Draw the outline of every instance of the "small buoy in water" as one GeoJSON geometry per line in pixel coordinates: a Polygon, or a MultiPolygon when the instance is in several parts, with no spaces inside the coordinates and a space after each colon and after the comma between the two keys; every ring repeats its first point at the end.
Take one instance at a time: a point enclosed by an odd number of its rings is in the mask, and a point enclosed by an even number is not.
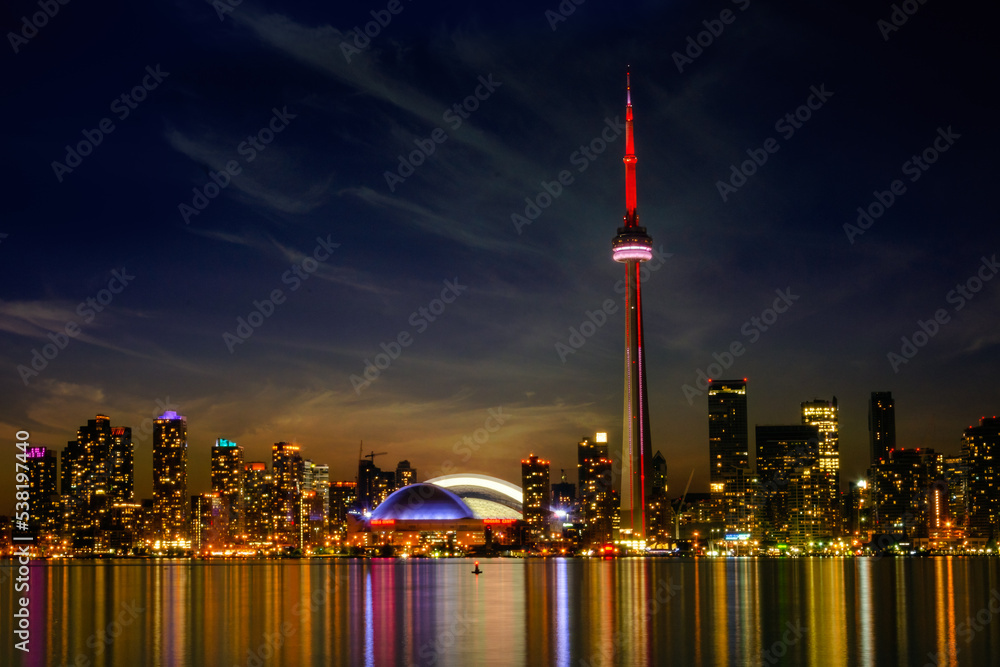
{"type": "Polygon", "coordinates": [[[479,564],[477,560],[475,563],[475,568],[472,572],[473,574],[477,574],[477,575],[482,573],[482,571],[479,567],[479,564]]]}

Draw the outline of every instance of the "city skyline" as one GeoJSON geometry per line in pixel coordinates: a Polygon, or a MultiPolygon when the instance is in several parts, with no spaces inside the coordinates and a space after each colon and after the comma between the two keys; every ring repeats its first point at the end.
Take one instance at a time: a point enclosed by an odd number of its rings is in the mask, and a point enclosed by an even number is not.
{"type": "MultiPolygon", "coordinates": [[[[354,453],[343,452],[344,456],[326,459],[315,454],[322,449],[301,441],[282,441],[271,443],[261,455],[252,455],[242,443],[223,437],[217,437],[202,448],[194,448],[188,438],[185,454],[185,470],[189,471],[192,464],[199,470],[203,464],[205,475],[199,475],[199,481],[192,484],[185,483],[191,494],[218,491],[220,482],[215,481],[219,472],[216,467],[216,453],[238,448],[241,461],[248,465],[272,460],[276,452],[281,452],[288,448],[293,449],[299,466],[303,463],[322,468],[328,482],[358,481],[359,472],[369,464],[363,460],[370,457],[367,453],[358,459],[350,458],[354,453]],[[342,475],[333,475],[329,472],[330,468],[348,471],[342,475]]],[[[803,414],[807,405],[831,403],[822,398],[799,402],[800,410],[788,412],[788,418],[759,422],[739,416],[739,410],[746,410],[747,383],[746,379],[736,380],[713,380],[713,386],[731,394],[733,388],[737,388],[743,408],[731,408],[736,411],[737,417],[729,423],[735,426],[725,426],[725,432],[737,431],[736,437],[731,444],[720,447],[712,437],[708,435],[696,454],[706,461],[701,465],[707,473],[706,478],[710,478],[714,460],[733,460],[737,463],[720,464],[719,469],[727,467],[744,467],[756,474],[754,462],[758,451],[756,429],[762,427],[773,427],[782,428],[802,423],[799,419],[803,414]],[[747,451],[739,451],[739,429],[744,431],[746,440],[750,445],[747,451]]],[[[128,476],[107,476],[126,490],[124,496],[115,500],[132,501],[141,497],[154,498],[155,490],[151,481],[155,464],[151,444],[145,465],[130,462],[128,476]],[[149,473],[150,484],[140,486],[135,480],[144,477],[149,473]]],[[[551,470],[578,470],[567,480],[579,488],[581,480],[585,483],[593,476],[594,472],[582,473],[584,466],[591,466],[591,457],[584,460],[580,441],[569,445],[560,443],[559,448],[572,450],[573,462],[568,465],[551,464],[551,470]]],[[[59,459],[57,478],[57,486],[64,489],[66,482],[58,482],[64,475],[63,459],[73,448],[79,446],[75,438],[66,445],[58,447],[48,444],[31,442],[33,448],[44,448],[59,459]]],[[[380,454],[387,454],[389,459],[399,462],[392,466],[398,476],[401,468],[411,484],[420,466],[411,466],[405,450],[397,448],[380,454]]],[[[962,434],[966,429],[975,428],[982,419],[996,419],[997,415],[980,415],[970,423],[958,428],[954,446],[938,451],[946,455],[960,455],[962,447],[962,434]]],[[[124,426],[110,427],[110,415],[100,413],[79,428],[78,432],[89,433],[93,431],[95,422],[99,424],[106,422],[107,433],[129,431],[131,427],[124,426]]],[[[486,471],[454,464],[446,470],[437,467],[429,474],[416,476],[417,481],[436,476],[438,472],[479,474],[486,471]]],[[[669,467],[670,495],[676,499],[681,494],[675,485],[690,472],[670,466],[670,461],[666,460],[669,467]]],[[[598,446],[603,447],[603,457],[610,454],[608,438],[614,429],[599,431],[583,437],[588,447],[592,447],[591,438],[594,434],[604,439],[598,441],[598,446]]],[[[522,456],[528,456],[533,449],[529,447],[519,454],[515,452],[511,453],[511,459],[516,465],[518,473],[505,480],[516,482],[521,479],[522,456]]],[[[179,415],[173,411],[168,411],[155,420],[161,423],[175,421],[183,422],[183,431],[187,433],[187,415],[179,415]]],[[[841,473],[837,488],[843,493],[847,492],[850,485],[865,478],[865,472],[856,476],[844,477],[841,473]]],[[[720,410],[713,403],[706,401],[708,424],[719,423],[720,410]]],[[[843,471],[845,460],[843,456],[836,456],[837,466],[826,463],[820,465],[843,471]]],[[[866,472],[872,462],[866,457],[864,463],[851,459],[846,460],[853,467],[862,466],[866,472]]],[[[890,392],[874,392],[870,393],[872,401],[877,396],[895,401],[890,392]]],[[[710,495],[712,490],[709,483],[702,489],[691,488],[692,492],[710,495]]],[[[913,447],[896,443],[895,450],[927,449],[927,447],[913,447]]],[[[539,448],[540,455],[553,459],[549,449],[539,448]]],[[[821,447],[817,454],[820,460],[825,459],[821,447]]],[[[118,450],[108,447],[112,455],[118,450]]],[[[894,428],[896,424],[894,419],[889,424],[894,428]]],[[[713,433],[711,426],[706,433],[713,433]]],[[[726,479],[720,474],[720,480],[726,479]]],[[[616,482],[614,489],[619,488],[616,482]]]]}
{"type": "MultiPolygon", "coordinates": [[[[9,189],[0,233],[0,427],[56,448],[73,437],[78,420],[102,412],[133,428],[137,472],[151,469],[152,419],[167,409],[194,416],[188,435],[193,448],[228,436],[263,461],[275,441],[301,441],[340,478],[348,478],[357,442],[406,451],[417,469],[433,472],[447,462],[516,479],[523,448],[545,453],[555,469],[572,468],[579,435],[609,430],[615,455],[620,411],[620,268],[608,259],[608,223],[620,218],[621,71],[631,64],[634,103],[641,109],[643,224],[656,231],[645,302],[651,438],[678,478],[694,468],[693,490],[707,490],[703,377],[749,377],[751,423],[793,423],[801,401],[838,396],[842,481],[860,478],[866,462],[869,392],[891,390],[897,403],[898,443],[954,452],[961,429],[996,410],[985,393],[999,358],[994,318],[1000,296],[990,274],[997,236],[986,186],[997,132],[979,78],[990,40],[985,25],[931,4],[889,34],[878,28],[891,9],[875,5],[799,7],[739,2],[712,8],[697,3],[622,8],[581,5],[563,22],[530,5],[417,10],[409,5],[363,49],[346,40],[370,9],[347,6],[317,10],[293,3],[275,11],[244,3],[220,21],[213,8],[130,7],[115,23],[69,6],[14,53],[4,125],[14,129],[4,173],[9,189]],[[474,449],[466,444],[500,408],[505,421],[474,449]],[[162,33],[115,29],[118,25],[161,25],[162,33]],[[578,334],[584,321],[597,327],[589,338],[578,334]]],[[[208,489],[208,464],[191,463],[191,488],[208,489]]],[[[13,481],[2,478],[0,503],[11,503],[13,481]]]]}

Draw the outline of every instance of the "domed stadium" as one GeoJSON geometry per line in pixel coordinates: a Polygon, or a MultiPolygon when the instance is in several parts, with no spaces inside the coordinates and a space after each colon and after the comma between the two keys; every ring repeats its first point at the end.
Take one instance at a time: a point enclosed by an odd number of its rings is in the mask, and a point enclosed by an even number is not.
{"type": "Polygon", "coordinates": [[[425,483],[445,488],[457,495],[473,510],[478,519],[522,519],[523,492],[521,488],[507,481],[487,475],[466,473],[459,473],[440,476],[429,480],[425,483]]]}
{"type": "Polygon", "coordinates": [[[521,510],[521,489],[507,482],[483,475],[446,475],[427,482],[408,485],[392,493],[365,518],[348,522],[347,541],[354,546],[369,547],[393,546],[397,551],[412,554],[430,553],[436,549],[468,549],[489,543],[507,544],[514,540],[523,524],[521,510]]]}
{"type": "Polygon", "coordinates": [[[371,514],[371,519],[377,521],[395,520],[412,521],[450,521],[476,518],[472,509],[458,496],[445,488],[427,483],[418,483],[409,485],[390,494],[371,514]]]}

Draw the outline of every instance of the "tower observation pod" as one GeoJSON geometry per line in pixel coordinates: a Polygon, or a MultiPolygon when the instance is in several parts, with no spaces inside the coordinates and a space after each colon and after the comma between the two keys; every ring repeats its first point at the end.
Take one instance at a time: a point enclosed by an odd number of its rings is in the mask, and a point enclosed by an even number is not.
{"type": "Polygon", "coordinates": [[[640,272],[640,263],[652,259],[652,240],[638,222],[635,172],[637,159],[634,152],[633,119],[630,86],[630,74],[627,73],[626,142],[624,159],[626,207],[623,224],[612,242],[613,259],[626,265],[626,307],[624,403],[620,521],[618,541],[640,550],[646,545],[648,526],[647,514],[652,492],[652,461],[645,367],[640,272]]]}

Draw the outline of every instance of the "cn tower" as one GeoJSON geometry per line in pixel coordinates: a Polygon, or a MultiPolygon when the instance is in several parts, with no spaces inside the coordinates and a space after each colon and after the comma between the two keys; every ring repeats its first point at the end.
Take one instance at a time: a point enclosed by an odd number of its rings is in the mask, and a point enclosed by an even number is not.
{"type": "Polygon", "coordinates": [[[633,132],[633,115],[630,92],[630,76],[627,72],[626,142],[624,159],[626,207],[623,225],[612,242],[613,259],[626,265],[626,294],[625,375],[621,496],[619,540],[644,547],[647,535],[647,522],[646,513],[652,485],[651,466],[652,462],[645,362],[643,344],[643,330],[640,276],[640,263],[652,259],[652,240],[639,224],[635,177],[636,157],[634,153],[633,132]]]}

